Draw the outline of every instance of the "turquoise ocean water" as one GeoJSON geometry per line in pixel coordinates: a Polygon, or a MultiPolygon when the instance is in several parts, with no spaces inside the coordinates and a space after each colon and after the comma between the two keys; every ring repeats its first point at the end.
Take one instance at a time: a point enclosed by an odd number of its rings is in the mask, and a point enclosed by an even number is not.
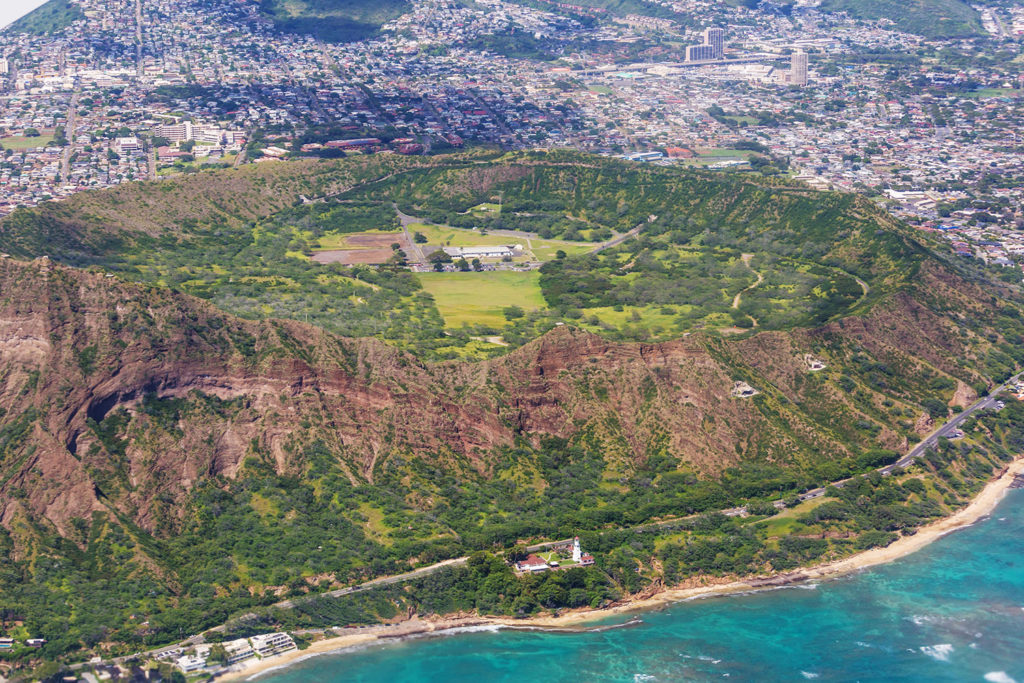
{"type": "Polygon", "coordinates": [[[478,631],[423,637],[313,657],[290,667],[257,677],[259,683],[334,683],[352,681],[403,683],[470,681],[677,681],[689,680],[790,681],[1024,681],[1024,491],[1012,491],[990,518],[943,538],[919,552],[892,563],[827,582],[742,595],[694,600],[640,615],[641,624],[579,633],[558,633],[539,630],[478,631]]]}

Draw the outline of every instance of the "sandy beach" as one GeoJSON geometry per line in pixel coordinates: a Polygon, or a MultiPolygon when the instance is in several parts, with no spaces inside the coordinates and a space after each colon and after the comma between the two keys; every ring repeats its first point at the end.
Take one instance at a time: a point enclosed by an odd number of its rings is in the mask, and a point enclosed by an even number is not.
{"type": "Polygon", "coordinates": [[[221,676],[224,681],[248,679],[272,669],[278,669],[310,656],[355,647],[377,641],[479,626],[534,627],[577,629],[590,622],[619,614],[626,614],[659,608],[679,601],[776,587],[806,581],[832,578],[895,560],[917,551],[949,532],[971,525],[991,512],[1002,499],[1016,475],[1024,473],[1024,459],[1018,459],[978,494],[969,505],[954,514],[919,529],[916,534],[900,538],[887,547],[873,549],[836,561],[776,575],[749,578],[737,581],[707,579],[707,585],[664,589],[648,597],[628,600],[604,609],[585,609],[568,611],[556,616],[541,616],[523,619],[463,616],[445,618],[417,617],[395,624],[343,630],[341,635],[317,641],[304,651],[294,651],[260,661],[249,661],[245,667],[221,676]]]}

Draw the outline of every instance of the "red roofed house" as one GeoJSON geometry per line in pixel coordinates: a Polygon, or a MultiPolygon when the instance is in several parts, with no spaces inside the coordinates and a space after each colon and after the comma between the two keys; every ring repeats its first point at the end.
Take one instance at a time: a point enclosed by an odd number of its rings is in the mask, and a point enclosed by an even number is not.
{"type": "Polygon", "coordinates": [[[527,558],[515,564],[517,570],[523,572],[536,572],[545,571],[549,568],[546,561],[534,554],[530,554],[527,558]]]}

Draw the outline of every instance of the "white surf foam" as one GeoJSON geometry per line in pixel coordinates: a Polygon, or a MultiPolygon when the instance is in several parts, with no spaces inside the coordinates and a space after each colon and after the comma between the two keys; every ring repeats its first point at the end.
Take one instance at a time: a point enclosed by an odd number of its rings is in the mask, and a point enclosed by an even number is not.
{"type": "Polygon", "coordinates": [[[721,660],[710,656],[704,655],[695,655],[681,654],[680,656],[685,659],[695,659],[701,661],[709,662],[713,664],[717,664],[721,662],[721,660]]]}
{"type": "Polygon", "coordinates": [[[820,677],[820,673],[809,672],[805,671],[801,671],[802,676],[806,679],[816,679],[820,677]]]}
{"type": "Polygon", "coordinates": [[[465,626],[439,630],[432,632],[425,632],[421,634],[414,635],[444,635],[465,633],[488,632],[497,632],[505,628],[505,625],[495,624],[482,624],[484,625],[465,626]]]}
{"type": "Polygon", "coordinates": [[[939,661],[948,662],[951,654],[954,649],[953,645],[946,643],[948,644],[938,644],[930,646],[922,646],[920,649],[921,652],[939,661]]]}
{"type": "Polygon", "coordinates": [[[1003,671],[993,671],[985,674],[984,679],[992,683],[1016,683],[1015,679],[1011,677],[1003,671]]]}

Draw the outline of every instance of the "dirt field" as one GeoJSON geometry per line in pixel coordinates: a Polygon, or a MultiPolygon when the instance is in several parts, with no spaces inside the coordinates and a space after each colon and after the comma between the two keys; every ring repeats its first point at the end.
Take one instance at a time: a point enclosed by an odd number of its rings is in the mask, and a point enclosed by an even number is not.
{"type": "Polygon", "coordinates": [[[345,242],[354,249],[386,249],[390,250],[390,245],[397,242],[401,245],[402,249],[408,252],[409,244],[403,233],[369,234],[356,233],[346,237],[345,242]]]}
{"type": "Polygon", "coordinates": [[[312,256],[312,260],[321,263],[340,263],[344,265],[365,264],[383,264],[389,260],[393,252],[389,249],[359,249],[357,250],[334,250],[317,252],[312,256]]]}
{"type": "Polygon", "coordinates": [[[410,244],[403,234],[399,233],[389,234],[355,234],[345,238],[345,242],[351,249],[326,250],[314,253],[312,260],[321,263],[340,263],[345,265],[364,264],[381,264],[387,262],[392,256],[391,244],[398,242],[407,254],[411,254],[410,244]]]}

